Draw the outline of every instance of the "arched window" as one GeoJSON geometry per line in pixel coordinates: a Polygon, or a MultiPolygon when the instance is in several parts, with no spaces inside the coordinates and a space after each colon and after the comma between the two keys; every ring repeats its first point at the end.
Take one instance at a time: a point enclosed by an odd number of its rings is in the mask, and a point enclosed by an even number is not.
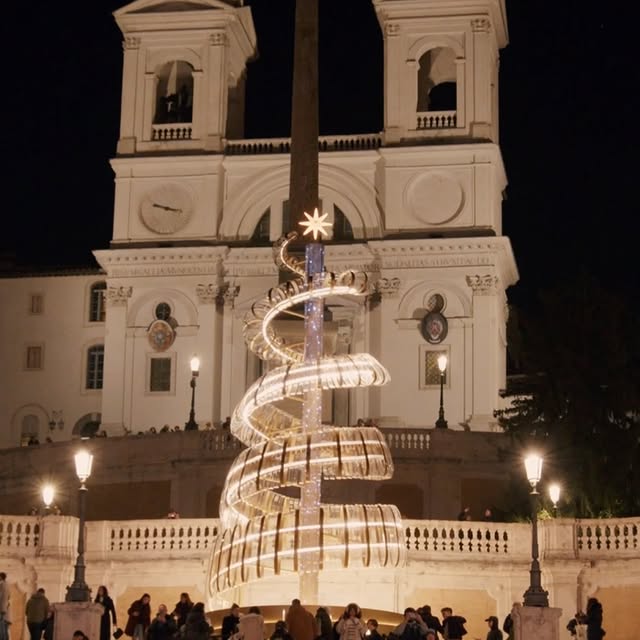
{"type": "Polygon", "coordinates": [[[251,242],[260,243],[269,242],[270,238],[270,233],[271,211],[269,207],[261,217],[255,229],[251,238],[251,242]]]}
{"type": "Polygon", "coordinates": [[[345,214],[334,204],[334,214],[333,237],[334,240],[340,240],[344,241],[349,240],[353,240],[354,238],[353,230],[351,224],[345,214]]]}
{"type": "Polygon", "coordinates": [[[86,383],[85,388],[88,389],[98,390],[103,388],[104,354],[104,345],[94,345],[87,350],[86,383]]]}
{"type": "Polygon", "coordinates": [[[160,124],[179,122],[192,123],[193,99],[193,68],[188,62],[176,60],[162,65],[157,72],[156,108],[153,123],[160,124]]]}
{"type": "Polygon", "coordinates": [[[418,95],[417,112],[438,111],[456,111],[456,55],[453,49],[446,47],[437,47],[424,52],[419,61],[418,80],[418,95]]]}
{"type": "Polygon", "coordinates": [[[105,322],[105,304],[106,282],[97,282],[91,286],[90,294],[89,317],[90,322],[105,322]]]}

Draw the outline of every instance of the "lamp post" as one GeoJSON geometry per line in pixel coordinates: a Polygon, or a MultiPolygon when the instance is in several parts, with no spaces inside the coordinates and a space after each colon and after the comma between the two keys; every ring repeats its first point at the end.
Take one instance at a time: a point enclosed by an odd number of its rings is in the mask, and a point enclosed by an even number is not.
{"type": "Polygon", "coordinates": [[[45,515],[49,515],[51,505],[53,502],[55,491],[54,487],[50,483],[42,487],[42,497],[45,507],[45,515]]]}
{"type": "Polygon", "coordinates": [[[74,568],[74,580],[72,585],[68,586],[65,600],[68,602],[88,602],[90,599],[90,590],[85,581],[84,539],[86,501],[87,488],[85,484],[91,473],[93,460],[93,456],[86,450],[81,450],[74,456],[76,470],[76,474],[81,483],[79,489],[79,524],[78,543],[77,550],[78,554],[74,568]]]}
{"type": "Polygon", "coordinates": [[[448,424],[445,418],[443,399],[444,380],[448,362],[448,357],[443,354],[438,357],[437,361],[440,374],[440,402],[438,418],[435,424],[436,428],[448,428],[448,424]]]}
{"type": "Polygon", "coordinates": [[[532,559],[530,571],[530,586],[524,594],[524,606],[529,607],[549,607],[548,592],[543,589],[541,583],[541,573],[539,561],[538,534],[537,524],[538,496],[537,486],[541,478],[543,458],[536,454],[531,454],[526,457],[524,461],[527,477],[532,489],[530,494],[532,513],[531,519],[532,525],[532,559]]]}
{"type": "Polygon", "coordinates": [[[561,492],[561,486],[557,483],[551,483],[548,488],[549,496],[553,504],[553,508],[554,518],[557,514],[557,504],[558,504],[561,492]]]}
{"type": "Polygon", "coordinates": [[[189,419],[185,424],[185,430],[198,430],[198,425],[195,420],[195,407],[194,409],[195,399],[196,379],[199,374],[200,361],[198,357],[193,357],[190,362],[191,372],[192,375],[190,383],[191,391],[191,406],[189,415],[189,419]]]}

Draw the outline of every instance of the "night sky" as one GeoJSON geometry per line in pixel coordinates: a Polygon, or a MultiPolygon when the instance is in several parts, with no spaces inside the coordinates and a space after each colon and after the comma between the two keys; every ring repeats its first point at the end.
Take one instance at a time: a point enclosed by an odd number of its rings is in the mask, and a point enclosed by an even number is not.
{"type": "MultiPolygon", "coordinates": [[[[587,271],[607,284],[635,293],[638,222],[636,150],[639,142],[640,93],[638,87],[636,22],[615,3],[547,0],[507,0],[511,44],[501,53],[501,143],[509,181],[504,211],[504,232],[511,237],[522,281],[508,293],[513,301],[527,303],[538,289],[551,286],[556,278],[587,271]]],[[[119,122],[122,53],[120,33],[110,13],[125,4],[122,0],[55,2],[10,3],[3,10],[2,40],[5,46],[3,117],[3,227],[0,243],[2,253],[15,254],[19,262],[43,265],[92,265],[91,249],[107,247],[111,236],[113,177],[108,162],[115,152],[119,122]]],[[[321,0],[321,133],[373,132],[382,130],[382,40],[371,0],[321,0]]],[[[294,0],[251,0],[261,58],[249,66],[246,137],[288,136],[289,130],[294,0]]]]}

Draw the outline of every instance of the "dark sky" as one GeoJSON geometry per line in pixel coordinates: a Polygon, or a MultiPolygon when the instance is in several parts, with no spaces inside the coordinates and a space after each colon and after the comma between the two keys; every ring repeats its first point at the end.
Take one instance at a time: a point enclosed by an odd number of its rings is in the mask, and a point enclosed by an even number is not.
{"type": "MultiPolygon", "coordinates": [[[[522,280],[510,293],[512,299],[526,301],[540,287],[550,286],[556,278],[585,270],[634,292],[637,268],[636,247],[638,240],[637,165],[639,98],[635,22],[617,3],[565,0],[507,0],[511,44],[501,54],[501,142],[509,181],[508,198],[504,206],[504,232],[511,237],[522,280]]],[[[59,3],[40,1],[13,3],[3,10],[2,39],[5,46],[3,117],[3,216],[6,222],[0,240],[0,249],[17,253],[18,260],[40,264],[91,265],[90,249],[107,247],[111,235],[113,180],[108,161],[114,154],[118,131],[122,55],[119,31],[110,13],[125,3],[119,0],[91,0],[59,3]]],[[[382,127],[382,42],[371,0],[321,0],[321,133],[378,132],[382,127]]],[[[287,136],[289,127],[294,0],[251,0],[261,58],[249,66],[247,137],[287,136]]]]}

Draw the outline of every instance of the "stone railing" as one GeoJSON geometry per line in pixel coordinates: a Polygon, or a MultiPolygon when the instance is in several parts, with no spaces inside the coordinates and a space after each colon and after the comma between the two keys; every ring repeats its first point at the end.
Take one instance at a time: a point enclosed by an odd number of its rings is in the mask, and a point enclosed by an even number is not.
{"type": "MultiPolygon", "coordinates": [[[[288,154],[291,150],[291,138],[267,138],[265,139],[253,139],[231,140],[226,141],[225,154],[232,155],[288,154]]],[[[382,134],[357,134],[355,135],[333,136],[321,136],[318,141],[318,151],[345,151],[377,149],[382,146],[382,134]]]]}
{"type": "Polygon", "coordinates": [[[417,120],[416,130],[447,129],[455,128],[457,125],[457,115],[456,111],[430,111],[428,112],[419,112],[416,114],[417,120]]]}
{"type": "MultiPolygon", "coordinates": [[[[206,558],[221,526],[217,519],[183,519],[172,520],[91,521],[86,524],[86,555],[93,560],[105,559],[206,558]]],[[[506,557],[516,561],[528,560],[531,552],[531,526],[527,523],[469,522],[438,520],[404,520],[406,546],[411,556],[429,560],[450,559],[463,556],[467,559],[500,562],[506,557]]],[[[600,520],[578,520],[562,519],[539,521],[540,558],[605,558],[609,559],[640,558],[640,518],[600,520]]],[[[69,516],[7,516],[0,516],[0,557],[26,558],[41,555],[49,557],[73,558],[77,541],[77,519],[69,516]]]]}
{"type": "Polygon", "coordinates": [[[167,141],[190,140],[192,137],[192,127],[191,123],[172,123],[168,124],[152,124],[152,141],[167,141]]]}
{"type": "Polygon", "coordinates": [[[18,554],[31,555],[35,554],[35,549],[39,546],[41,530],[39,517],[31,516],[0,516],[0,555],[9,555],[18,554]]]}
{"type": "Polygon", "coordinates": [[[428,555],[435,559],[444,556],[481,556],[486,560],[517,556],[524,557],[530,554],[530,537],[531,527],[525,524],[507,523],[404,520],[407,548],[411,552],[416,552],[420,555],[428,555]]]}
{"type": "Polygon", "coordinates": [[[575,530],[577,552],[580,557],[594,557],[606,555],[621,555],[637,556],[640,552],[640,518],[634,519],[585,520],[576,521],[575,530]]]}
{"type": "Polygon", "coordinates": [[[220,522],[216,519],[182,519],[119,521],[99,521],[87,523],[87,549],[90,556],[97,557],[137,557],[141,558],[164,557],[197,557],[206,556],[218,533],[220,522]]]}
{"type": "Polygon", "coordinates": [[[390,449],[395,453],[402,450],[420,450],[425,451],[430,449],[430,436],[429,432],[423,429],[382,429],[390,449]]]}

